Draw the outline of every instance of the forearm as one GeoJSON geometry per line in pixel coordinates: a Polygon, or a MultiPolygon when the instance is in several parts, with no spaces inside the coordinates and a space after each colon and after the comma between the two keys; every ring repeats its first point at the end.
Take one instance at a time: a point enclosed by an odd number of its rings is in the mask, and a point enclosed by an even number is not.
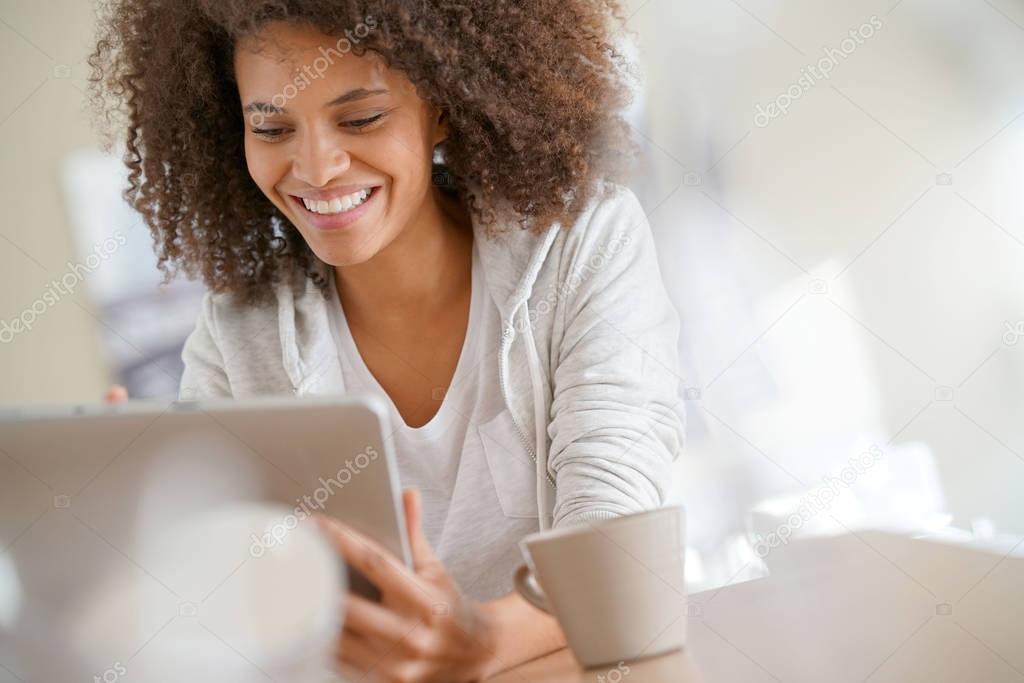
{"type": "Polygon", "coordinates": [[[493,635],[494,652],[487,669],[488,676],[561,648],[565,646],[565,638],[560,626],[554,618],[529,604],[518,593],[514,592],[483,604],[482,608],[493,635]]]}

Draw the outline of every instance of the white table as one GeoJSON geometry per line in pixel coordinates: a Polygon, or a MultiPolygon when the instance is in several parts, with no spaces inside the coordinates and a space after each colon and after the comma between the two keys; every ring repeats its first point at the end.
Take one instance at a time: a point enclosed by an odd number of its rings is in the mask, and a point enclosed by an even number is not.
{"type": "Polygon", "coordinates": [[[628,663],[629,673],[623,677],[607,669],[582,671],[566,649],[494,677],[495,683],[606,683],[771,682],[944,682],[1024,683],[1024,559],[1022,542],[1013,554],[986,552],[959,545],[921,541],[879,532],[864,532],[831,539],[819,539],[777,548],[767,557],[772,576],[690,596],[688,648],[669,656],[628,663]]]}

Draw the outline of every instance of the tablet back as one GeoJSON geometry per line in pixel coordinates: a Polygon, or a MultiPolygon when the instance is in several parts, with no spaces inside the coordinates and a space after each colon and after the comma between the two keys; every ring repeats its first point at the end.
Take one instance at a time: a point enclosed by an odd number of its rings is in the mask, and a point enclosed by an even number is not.
{"type": "MultiPolygon", "coordinates": [[[[23,656],[38,635],[73,642],[75,633],[59,633],[93,613],[98,592],[111,592],[110,577],[123,570],[129,578],[119,580],[112,591],[124,599],[133,619],[117,619],[111,626],[137,632],[140,623],[159,618],[161,600],[168,596],[175,609],[210,616],[219,596],[245,593],[257,601],[274,593],[292,608],[312,586],[235,584],[288,559],[296,544],[308,543],[312,523],[303,521],[316,511],[337,517],[371,537],[411,567],[397,469],[389,445],[386,410],[371,399],[356,397],[329,399],[268,399],[213,402],[133,402],[112,406],[0,412],[0,583],[14,590],[0,599],[0,638],[23,656]],[[17,608],[4,616],[4,599],[17,608]]],[[[337,613],[338,605],[325,593],[316,599],[337,613]]],[[[108,654],[120,662],[132,653],[113,651],[108,654]]],[[[221,604],[221,612],[239,613],[221,604]]]]}

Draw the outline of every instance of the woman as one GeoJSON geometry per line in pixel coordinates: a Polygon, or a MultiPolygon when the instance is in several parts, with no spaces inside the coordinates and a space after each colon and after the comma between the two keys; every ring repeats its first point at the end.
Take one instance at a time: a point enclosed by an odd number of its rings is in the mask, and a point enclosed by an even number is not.
{"type": "Polygon", "coordinates": [[[614,183],[628,145],[627,127],[617,113],[626,100],[621,57],[610,44],[616,3],[593,0],[532,0],[520,3],[311,0],[114,0],[92,61],[96,101],[105,115],[125,114],[131,201],[153,230],[161,267],[203,277],[210,291],[183,355],[182,399],[358,391],[379,394],[390,407],[415,567],[412,572],[388,560],[374,544],[331,519],[322,523],[344,557],[380,585],[381,604],[350,596],[338,654],[346,666],[390,680],[475,680],[563,645],[558,625],[511,592],[511,574],[521,559],[517,541],[537,529],[585,523],[656,507],[666,499],[672,461],[681,446],[675,355],[678,325],[662,285],[647,222],[634,195],[614,183]]]}

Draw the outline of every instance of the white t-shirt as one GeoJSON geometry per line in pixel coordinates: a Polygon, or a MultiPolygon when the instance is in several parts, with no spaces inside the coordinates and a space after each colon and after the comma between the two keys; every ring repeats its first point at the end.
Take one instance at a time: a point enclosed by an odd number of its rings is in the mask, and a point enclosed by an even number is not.
{"type": "Polygon", "coordinates": [[[513,591],[512,574],[523,560],[518,543],[524,536],[538,530],[535,465],[515,428],[500,391],[497,362],[501,331],[499,311],[487,291],[477,250],[474,245],[470,312],[465,340],[452,381],[435,416],[418,429],[407,426],[388,396],[367,368],[355,344],[334,287],[329,287],[331,324],[347,390],[377,394],[389,408],[392,434],[388,437],[396,454],[402,487],[417,487],[421,491],[424,509],[424,532],[435,552],[467,597],[484,601],[513,591]]]}

